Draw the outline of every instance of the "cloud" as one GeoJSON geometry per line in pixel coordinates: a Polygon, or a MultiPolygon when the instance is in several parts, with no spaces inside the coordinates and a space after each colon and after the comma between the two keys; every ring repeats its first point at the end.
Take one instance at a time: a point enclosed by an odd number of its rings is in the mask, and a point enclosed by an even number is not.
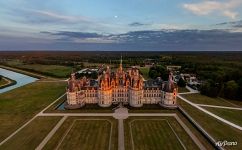
{"type": "Polygon", "coordinates": [[[230,29],[230,31],[238,32],[242,32],[242,20],[238,20],[238,21],[222,22],[222,23],[215,24],[215,26],[220,27],[226,28],[230,29]]]}
{"type": "Polygon", "coordinates": [[[183,4],[183,8],[184,8],[189,11],[196,15],[208,15],[212,13],[216,13],[217,12],[224,16],[228,17],[235,20],[238,15],[238,13],[234,10],[242,4],[242,1],[240,0],[228,0],[224,1],[212,0],[205,0],[199,3],[189,3],[183,4]]]}
{"type": "Polygon", "coordinates": [[[32,10],[32,12],[37,14],[43,16],[54,19],[54,20],[58,20],[63,21],[72,22],[85,21],[85,22],[89,21],[88,19],[82,16],[74,16],[62,15],[54,12],[48,11],[36,10],[32,10]]]}
{"type": "Polygon", "coordinates": [[[103,35],[95,33],[80,32],[65,31],[60,31],[56,33],[46,32],[52,35],[67,36],[67,37],[78,38],[83,38],[81,39],[88,38],[98,38],[103,36],[103,35]]]}
{"type": "Polygon", "coordinates": [[[132,22],[134,23],[130,23],[129,26],[133,27],[137,27],[147,25],[149,24],[145,24],[138,22],[132,22]]]}
{"type": "Polygon", "coordinates": [[[114,42],[112,38],[109,37],[112,35],[105,35],[96,33],[82,32],[66,31],[50,32],[43,31],[39,32],[42,34],[47,34],[51,36],[55,37],[55,40],[65,42],[83,43],[112,43],[114,42]]]}
{"type": "Polygon", "coordinates": [[[33,10],[29,9],[31,10],[25,10],[26,18],[26,19],[36,23],[41,22],[56,22],[73,23],[86,22],[90,22],[90,20],[83,16],[73,16],[60,14],[56,12],[40,10],[33,10]]]}
{"type": "Polygon", "coordinates": [[[52,38],[48,40],[44,39],[34,39],[31,37],[17,37],[19,38],[8,37],[0,35],[0,50],[6,50],[10,49],[14,50],[19,49],[31,50],[35,49],[48,50],[110,50],[114,51],[121,50],[151,50],[160,51],[177,50],[175,51],[184,50],[194,50],[220,50],[218,51],[227,50],[241,50],[242,44],[242,32],[231,32],[228,30],[160,30],[158,31],[147,30],[143,31],[137,31],[129,32],[122,34],[115,34],[105,35],[96,33],[80,32],[69,31],[49,32],[41,32],[41,34],[48,35],[48,37],[53,36],[57,38],[52,38]]]}

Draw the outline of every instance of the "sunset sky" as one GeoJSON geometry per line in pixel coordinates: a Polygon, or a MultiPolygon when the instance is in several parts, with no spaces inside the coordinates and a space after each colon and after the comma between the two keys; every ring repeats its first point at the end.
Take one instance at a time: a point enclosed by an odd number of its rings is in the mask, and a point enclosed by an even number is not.
{"type": "Polygon", "coordinates": [[[0,50],[160,50],[162,51],[177,50],[242,50],[242,0],[30,0],[6,0],[0,2],[0,50]]]}

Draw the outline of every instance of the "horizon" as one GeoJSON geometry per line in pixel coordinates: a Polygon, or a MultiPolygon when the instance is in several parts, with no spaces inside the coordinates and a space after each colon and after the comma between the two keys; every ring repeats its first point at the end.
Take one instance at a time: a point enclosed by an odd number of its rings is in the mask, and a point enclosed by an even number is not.
{"type": "Polygon", "coordinates": [[[19,0],[0,1],[2,8],[0,15],[1,22],[0,27],[0,51],[14,51],[19,50],[23,51],[30,50],[37,51],[41,50],[48,51],[136,51],[236,51],[242,51],[242,0],[208,0],[204,1],[198,0],[186,0],[182,1],[176,0],[172,1],[164,0],[155,0],[149,1],[145,0],[127,1],[129,0],[119,1],[106,0],[102,1],[95,0],[91,2],[86,0],[80,1],[76,0],[66,1],[53,0],[44,2],[39,0],[34,1],[19,0]]]}

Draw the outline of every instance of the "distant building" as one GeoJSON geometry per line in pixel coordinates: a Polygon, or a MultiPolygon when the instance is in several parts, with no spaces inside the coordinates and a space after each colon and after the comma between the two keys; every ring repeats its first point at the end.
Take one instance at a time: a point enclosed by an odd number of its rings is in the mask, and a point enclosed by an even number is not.
{"type": "Polygon", "coordinates": [[[122,58],[120,65],[116,72],[112,72],[109,66],[99,75],[97,80],[92,80],[85,77],[81,79],[76,79],[74,74],[72,74],[68,82],[67,93],[67,103],[66,108],[71,109],[79,108],[87,104],[97,104],[102,107],[108,107],[114,104],[122,103],[124,104],[128,104],[133,107],[141,107],[145,104],[159,104],[164,107],[171,108],[176,108],[177,106],[176,98],[178,90],[177,86],[174,82],[172,72],[169,76],[169,80],[164,82],[161,79],[145,81],[137,68],[130,68],[124,71],[122,65],[122,58]]]}
{"type": "Polygon", "coordinates": [[[167,70],[171,71],[175,71],[181,69],[181,66],[170,65],[165,67],[167,67],[167,70]]]}

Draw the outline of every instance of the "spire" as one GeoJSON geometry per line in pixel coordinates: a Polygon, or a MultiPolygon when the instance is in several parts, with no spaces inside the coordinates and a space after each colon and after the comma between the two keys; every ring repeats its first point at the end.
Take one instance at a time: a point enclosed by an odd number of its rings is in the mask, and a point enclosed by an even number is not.
{"type": "Polygon", "coordinates": [[[122,56],[121,54],[120,66],[120,71],[122,71],[122,56]]]}

